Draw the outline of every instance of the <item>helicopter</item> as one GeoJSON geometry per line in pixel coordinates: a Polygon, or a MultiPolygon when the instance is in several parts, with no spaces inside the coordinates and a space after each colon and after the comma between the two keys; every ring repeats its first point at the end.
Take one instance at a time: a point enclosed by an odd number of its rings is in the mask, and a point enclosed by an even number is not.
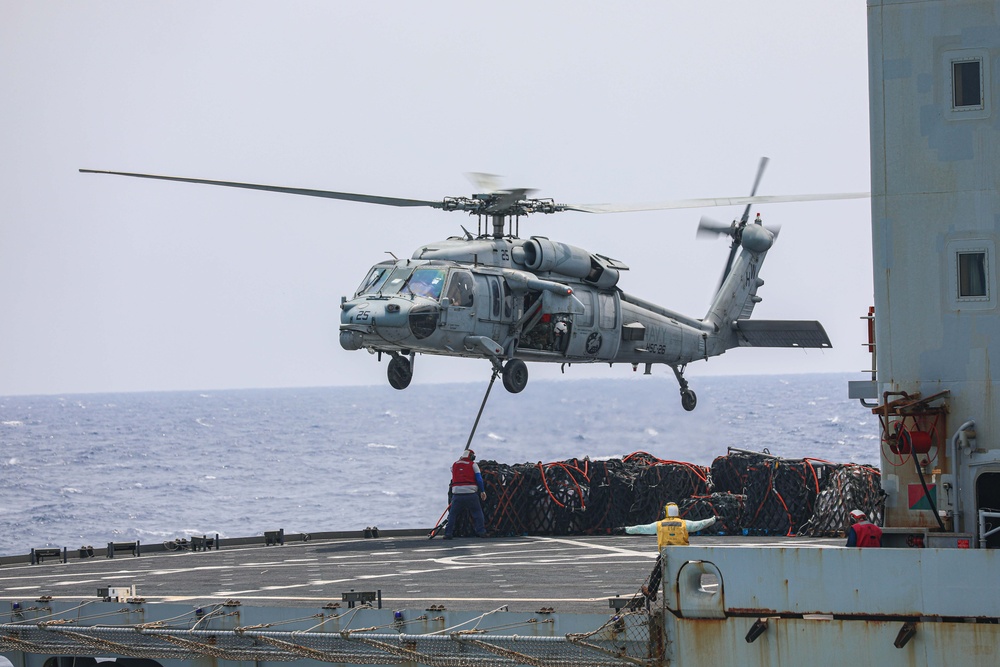
{"type": "Polygon", "coordinates": [[[750,319],[764,282],[758,274],[779,230],[763,226],[759,213],[752,222],[749,214],[754,204],[868,197],[867,193],[778,196],[757,196],[756,192],[768,159],[762,159],[749,197],[676,200],[652,204],[562,204],[548,198],[533,198],[530,188],[501,189],[492,174],[469,174],[482,192],[473,195],[424,200],[161,175],[86,169],[82,172],[251,189],[399,207],[429,207],[451,212],[465,212],[477,218],[477,234],[461,226],[463,234],[420,246],[409,259],[392,258],[374,264],[352,295],[341,297],[340,345],[347,351],[365,350],[387,360],[387,379],[392,388],[403,390],[410,385],[417,353],[489,360],[507,391],[519,394],[528,384],[527,362],[628,364],[650,376],[654,364],[666,364],[677,378],[683,410],[694,411],[698,399],[684,375],[688,363],[722,354],[735,347],[831,348],[831,341],[819,321],[750,319]],[[745,205],[743,215],[727,226],[702,218],[697,234],[729,236],[730,248],[718,290],[703,318],[689,317],[623,291],[617,283],[628,266],[621,261],[541,236],[519,237],[520,220],[530,215],[565,212],[604,213],[745,205]]]}

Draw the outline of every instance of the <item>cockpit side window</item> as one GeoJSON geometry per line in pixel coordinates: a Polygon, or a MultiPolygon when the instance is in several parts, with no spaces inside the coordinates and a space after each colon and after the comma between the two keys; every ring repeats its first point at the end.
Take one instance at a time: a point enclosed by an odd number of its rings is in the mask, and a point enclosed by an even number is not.
{"type": "Polygon", "coordinates": [[[438,300],[441,296],[445,278],[445,270],[438,268],[417,268],[413,272],[409,279],[399,292],[402,294],[411,294],[438,300]]]}
{"type": "Polygon", "coordinates": [[[384,283],[389,274],[392,267],[376,265],[371,269],[366,277],[359,286],[355,293],[355,297],[367,294],[372,294],[377,293],[384,283]]]}
{"type": "Polygon", "coordinates": [[[462,270],[456,270],[451,272],[451,277],[446,295],[452,305],[460,307],[471,307],[473,304],[474,284],[473,278],[470,272],[462,270]]]}

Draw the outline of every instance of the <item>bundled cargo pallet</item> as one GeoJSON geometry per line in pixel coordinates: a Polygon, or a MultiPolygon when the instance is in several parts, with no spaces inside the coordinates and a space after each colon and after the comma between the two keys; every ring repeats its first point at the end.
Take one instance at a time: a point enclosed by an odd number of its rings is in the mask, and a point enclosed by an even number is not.
{"type": "MultiPolygon", "coordinates": [[[[716,458],[710,468],[689,463],[663,460],[641,451],[619,459],[591,460],[587,457],[548,463],[505,464],[487,460],[480,463],[487,495],[483,507],[489,535],[568,535],[617,533],[630,525],[648,524],[662,518],[666,502],[678,503],[683,518],[697,520],[715,516],[714,534],[830,536],[844,532],[849,511],[858,507],[881,524],[884,500],[879,471],[867,465],[833,463],[816,459],[784,459],[769,454],[730,449],[727,455],[716,458]]],[[[472,535],[471,521],[466,517],[456,527],[455,535],[472,535]]]]}

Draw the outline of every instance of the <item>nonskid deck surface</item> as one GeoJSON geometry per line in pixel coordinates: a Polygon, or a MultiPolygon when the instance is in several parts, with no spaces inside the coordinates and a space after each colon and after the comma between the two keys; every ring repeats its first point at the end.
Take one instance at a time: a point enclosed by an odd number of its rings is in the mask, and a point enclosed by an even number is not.
{"type": "MultiPolygon", "coordinates": [[[[655,537],[633,535],[589,537],[523,537],[445,540],[416,537],[357,538],[289,543],[279,546],[243,546],[205,552],[155,552],[137,557],[117,554],[112,560],[103,557],[0,566],[0,599],[16,602],[47,596],[62,600],[96,600],[98,588],[136,585],[138,595],[149,603],[168,602],[204,605],[233,599],[254,606],[320,606],[342,600],[342,592],[381,591],[383,607],[415,609],[441,604],[449,610],[482,611],[507,605],[510,611],[533,611],[547,607],[561,613],[603,613],[609,608],[608,597],[633,595],[651,572],[657,553],[655,537]]],[[[774,537],[695,537],[691,544],[730,544],[744,546],[830,546],[842,544],[842,540],[774,537]]]]}

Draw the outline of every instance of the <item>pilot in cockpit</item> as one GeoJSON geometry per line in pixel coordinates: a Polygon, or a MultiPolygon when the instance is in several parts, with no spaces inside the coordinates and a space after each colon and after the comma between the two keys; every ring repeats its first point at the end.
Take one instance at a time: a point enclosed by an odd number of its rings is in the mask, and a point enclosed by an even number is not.
{"type": "Polygon", "coordinates": [[[429,268],[419,268],[414,270],[401,292],[426,297],[437,300],[440,296],[443,282],[443,271],[439,269],[429,268]]]}
{"type": "Polygon", "coordinates": [[[470,307],[473,302],[473,286],[471,274],[464,271],[458,271],[453,273],[448,289],[447,296],[451,305],[461,307],[470,307]]]}

